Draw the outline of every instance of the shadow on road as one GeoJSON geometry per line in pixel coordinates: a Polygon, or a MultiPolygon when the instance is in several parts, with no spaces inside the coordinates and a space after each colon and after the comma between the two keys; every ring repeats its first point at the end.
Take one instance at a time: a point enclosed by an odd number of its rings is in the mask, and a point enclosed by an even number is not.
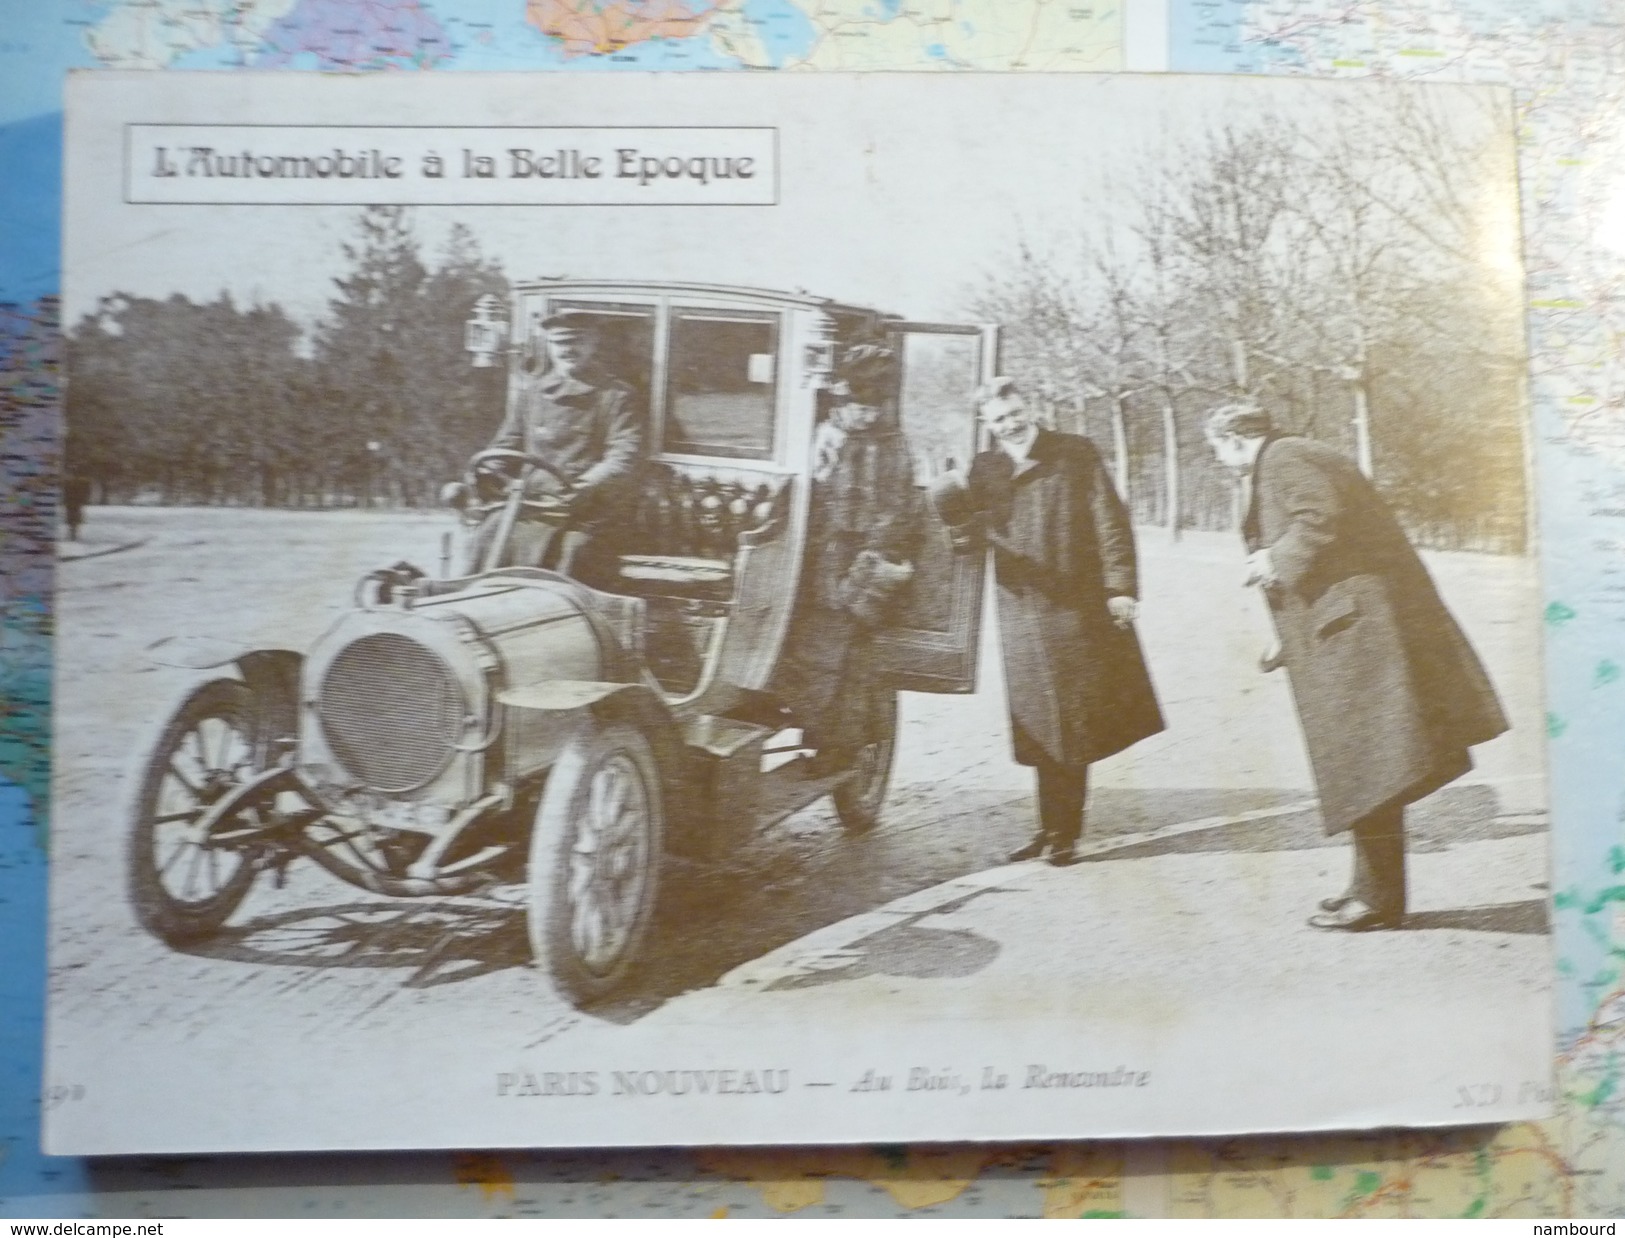
{"type": "Polygon", "coordinates": [[[402,987],[427,988],[463,981],[530,962],[523,915],[513,908],[464,905],[425,900],[416,902],[358,903],[298,910],[257,917],[193,949],[192,953],[229,961],[299,967],[412,969],[402,987]]]}
{"type": "Polygon", "coordinates": [[[919,920],[955,910],[980,897],[1005,892],[990,886],[929,909],[853,942],[846,952],[824,956],[829,965],[814,972],[784,977],[765,986],[768,991],[807,988],[874,975],[922,979],[967,977],[988,967],[1000,953],[1000,944],[970,930],[921,927],[919,920]]]}
{"type": "Polygon", "coordinates": [[[812,973],[783,978],[765,986],[768,991],[808,988],[875,975],[922,979],[960,978],[975,974],[991,964],[999,953],[999,944],[972,931],[936,929],[899,924],[853,943],[849,961],[812,973]]]}
{"type": "MultiPolygon", "coordinates": [[[[1546,832],[1545,818],[1528,814],[1502,815],[1495,789],[1479,784],[1448,786],[1406,809],[1407,849],[1414,853],[1442,852],[1460,844],[1546,832]]],[[[1266,819],[1226,824],[1132,844],[1093,857],[1097,861],[1182,853],[1219,852],[1250,853],[1347,846],[1344,836],[1329,836],[1323,831],[1318,811],[1309,809],[1266,819]]],[[[1271,805],[1255,803],[1269,792],[1230,792],[1227,796],[1252,797],[1250,807],[1271,805]]],[[[1237,810],[1228,806],[1204,813],[1190,813],[1186,820],[1204,816],[1220,816],[1237,810]]],[[[1307,799],[1301,792],[1297,796],[1281,795],[1280,802],[1307,799]]],[[[1091,829],[1089,837],[1097,838],[1101,835],[1091,829]]]]}
{"type": "Polygon", "coordinates": [[[1529,900],[1523,902],[1456,909],[1415,912],[1407,915],[1402,926],[1405,931],[1444,930],[1544,935],[1551,931],[1548,903],[1544,900],[1529,900]]]}
{"type": "MultiPolygon", "coordinates": [[[[918,789],[903,789],[886,823],[868,835],[850,835],[819,805],[761,834],[719,866],[668,863],[643,978],[627,997],[596,1007],[594,1016],[630,1024],[683,992],[712,986],[729,971],[826,926],[878,908],[908,894],[1004,864],[1009,851],[1033,831],[1033,809],[1029,797],[1004,791],[955,796],[951,809],[923,801],[918,789]]],[[[531,963],[522,910],[511,905],[465,899],[342,903],[256,917],[195,951],[212,958],[292,967],[410,969],[402,987],[428,989],[531,963]]],[[[1150,791],[1105,790],[1092,797],[1086,839],[1108,844],[1115,835],[1135,837],[1089,858],[1091,863],[1191,852],[1258,852],[1346,845],[1325,835],[1313,809],[1229,825],[1226,815],[1292,804],[1302,793],[1260,789],[1150,791]],[[1183,824],[1215,818],[1214,826],[1177,830],[1183,824]]],[[[953,977],[973,974],[995,961],[999,944],[973,933],[923,927],[912,916],[858,941],[821,971],[777,983],[802,988],[870,975],[953,977]]],[[[1412,848],[1436,851],[1466,842],[1544,829],[1531,817],[1498,818],[1495,793],[1484,786],[1449,787],[1410,811],[1412,848]]],[[[1419,913],[1407,919],[1406,928],[1537,934],[1549,931],[1544,903],[1535,902],[1419,913]]]]}

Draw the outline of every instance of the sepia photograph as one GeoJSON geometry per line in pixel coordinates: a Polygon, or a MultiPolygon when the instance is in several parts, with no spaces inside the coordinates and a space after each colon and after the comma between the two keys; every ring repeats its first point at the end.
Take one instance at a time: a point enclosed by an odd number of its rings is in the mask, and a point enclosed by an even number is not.
{"type": "Polygon", "coordinates": [[[1129,75],[485,75],[428,79],[95,73],[70,82],[65,157],[63,498],[57,575],[45,1145],[49,1154],[1053,1139],[1478,1124],[1550,1113],[1553,1007],[1539,606],[1512,101],[1500,87],[1129,75]]]}

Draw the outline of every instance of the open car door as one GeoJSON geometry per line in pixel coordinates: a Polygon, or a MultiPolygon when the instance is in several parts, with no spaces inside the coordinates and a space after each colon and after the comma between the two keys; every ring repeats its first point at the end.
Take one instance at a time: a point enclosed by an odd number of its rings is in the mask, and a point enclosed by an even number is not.
{"type": "Polygon", "coordinates": [[[951,468],[966,469],[979,444],[979,429],[972,392],[997,372],[998,327],[899,321],[888,326],[894,348],[901,359],[900,420],[914,459],[914,481],[927,514],[927,532],[904,614],[877,638],[878,670],[900,689],[938,693],[969,693],[975,686],[986,555],[955,552],[945,528],[931,508],[925,492],[932,479],[951,468]]]}

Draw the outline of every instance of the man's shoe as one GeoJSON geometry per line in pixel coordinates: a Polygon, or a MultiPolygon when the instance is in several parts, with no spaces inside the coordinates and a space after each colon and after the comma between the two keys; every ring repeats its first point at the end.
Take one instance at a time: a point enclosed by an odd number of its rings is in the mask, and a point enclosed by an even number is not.
{"type": "Polygon", "coordinates": [[[1007,857],[1008,862],[1021,862],[1038,858],[1042,855],[1049,845],[1049,840],[1045,835],[1040,835],[1029,842],[1009,853],[1007,857]]]}
{"type": "Polygon", "coordinates": [[[1344,893],[1324,898],[1319,901],[1318,905],[1321,910],[1327,912],[1339,912],[1356,897],[1351,893],[1345,891],[1344,893]]]}
{"type": "Polygon", "coordinates": [[[1074,865],[1082,859],[1076,854],[1073,844],[1068,843],[1055,846],[1048,857],[1048,863],[1053,866],[1062,867],[1074,865]]]}
{"type": "Polygon", "coordinates": [[[1310,917],[1308,921],[1310,926],[1320,929],[1351,932],[1361,932],[1396,929],[1401,927],[1404,913],[1400,911],[1379,911],[1352,897],[1342,908],[1336,911],[1319,913],[1310,917]]]}

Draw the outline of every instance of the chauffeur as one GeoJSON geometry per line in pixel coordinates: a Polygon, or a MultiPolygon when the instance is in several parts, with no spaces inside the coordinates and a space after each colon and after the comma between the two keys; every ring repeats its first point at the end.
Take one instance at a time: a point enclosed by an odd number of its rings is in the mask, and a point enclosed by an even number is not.
{"type": "MultiPolygon", "coordinates": [[[[629,493],[646,450],[644,418],[629,385],[609,375],[599,364],[600,334],[594,317],[584,312],[565,310],[542,319],[547,367],[512,406],[490,447],[532,452],[551,463],[563,477],[536,468],[526,482],[527,497],[551,496],[570,505],[570,523],[555,540],[550,524],[522,520],[514,526],[505,560],[512,564],[568,568],[629,493]]],[[[498,522],[488,518],[469,545],[472,565],[481,564],[498,522]]]]}

